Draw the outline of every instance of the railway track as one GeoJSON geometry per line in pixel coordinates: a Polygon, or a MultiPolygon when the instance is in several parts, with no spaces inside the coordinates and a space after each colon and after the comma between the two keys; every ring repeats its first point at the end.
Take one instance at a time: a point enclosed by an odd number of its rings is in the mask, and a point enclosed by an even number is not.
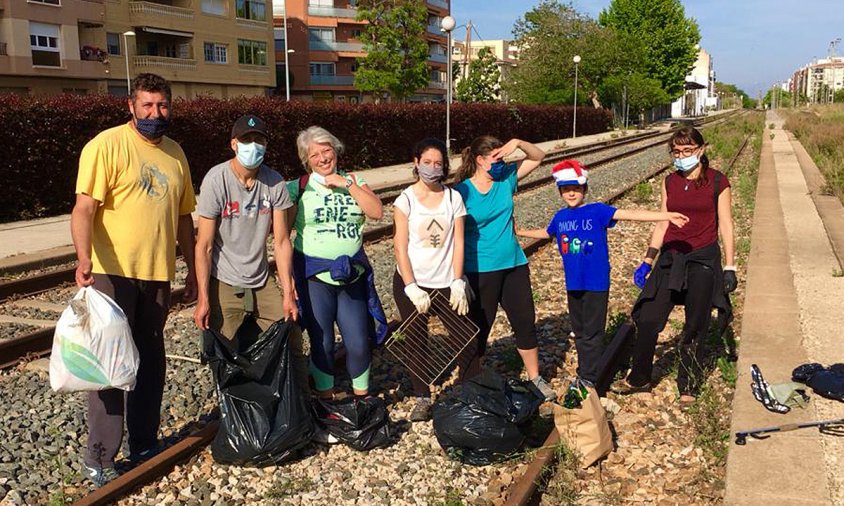
{"type": "MultiPolygon", "coordinates": [[[[186,460],[209,444],[216,434],[219,422],[212,420],[202,428],[165,450],[154,458],[123,474],[119,478],[79,500],[74,504],[81,505],[92,505],[107,504],[143,484],[152,482],[168,472],[177,464],[186,460]]],[[[557,432],[553,430],[538,451],[523,476],[515,479],[512,486],[504,493],[507,505],[538,504],[538,484],[544,471],[554,463],[555,453],[554,449],[560,440],[557,432]]],[[[670,164],[653,170],[644,178],[639,178],[630,182],[604,200],[609,203],[618,200],[643,180],[647,180],[670,168],[670,164]]],[[[549,240],[531,240],[524,244],[525,253],[530,257],[551,241],[549,240]]],[[[732,166],[747,144],[747,138],[728,165],[732,166]]],[[[538,182],[533,188],[542,185],[538,182]]]]}

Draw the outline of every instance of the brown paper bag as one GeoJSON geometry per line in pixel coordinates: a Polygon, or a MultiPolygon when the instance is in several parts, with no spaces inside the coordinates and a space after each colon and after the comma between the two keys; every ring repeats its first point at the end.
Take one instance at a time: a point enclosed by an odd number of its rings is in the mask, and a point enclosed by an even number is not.
{"type": "Polygon", "coordinates": [[[610,453],[613,449],[612,438],[605,411],[601,404],[597,392],[594,387],[587,387],[588,395],[579,408],[569,409],[554,403],[555,425],[562,440],[572,449],[576,449],[581,455],[581,464],[583,468],[587,468],[610,453]]]}

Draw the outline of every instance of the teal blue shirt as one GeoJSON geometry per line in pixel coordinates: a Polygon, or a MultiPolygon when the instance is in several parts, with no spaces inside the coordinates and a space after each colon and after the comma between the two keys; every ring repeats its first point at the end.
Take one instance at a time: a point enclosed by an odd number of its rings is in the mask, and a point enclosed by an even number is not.
{"type": "Polygon", "coordinates": [[[464,271],[469,272],[487,272],[506,269],[527,264],[527,259],[515,235],[513,213],[514,207],[513,196],[517,188],[517,164],[509,164],[499,180],[495,180],[487,194],[480,193],[468,179],[457,184],[455,188],[463,198],[467,213],[464,232],[465,252],[464,271]]]}

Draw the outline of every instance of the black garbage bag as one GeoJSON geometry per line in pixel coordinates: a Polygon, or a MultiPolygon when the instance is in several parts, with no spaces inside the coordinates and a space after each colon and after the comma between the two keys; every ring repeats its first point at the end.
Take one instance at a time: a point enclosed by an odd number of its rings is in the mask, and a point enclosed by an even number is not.
{"type": "Polygon", "coordinates": [[[359,451],[368,451],[375,448],[388,446],[391,442],[391,430],[389,418],[384,401],[380,398],[372,396],[364,397],[353,396],[338,400],[314,399],[313,407],[317,424],[340,441],[359,451]]]}
{"type": "Polygon", "coordinates": [[[212,455],[217,463],[247,466],[261,466],[280,463],[293,457],[296,451],[309,443],[315,430],[306,387],[294,373],[292,350],[289,344],[290,332],[294,322],[277,321],[256,338],[246,340],[250,343],[240,350],[240,333],[231,342],[212,330],[206,331],[204,337],[206,353],[210,352],[213,344],[213,354],[207,357],[217,388],[221,413],[220,427],[212,446],[212,455]]]}
{"type": "Polygon", "coordinates": [[[840,401],[844,401],[844,364],[839,363],[826,367],[817,363],[809,363],[796,367],[792,373],[792,380],[798,382],[803,383],[810,387],[818,394],[824,397],[840,401]]]}
{"type": "Polygon", "coordinates": [[[464,384],[460,397],[435,404],[433,412],[433,425],[438,442],[450,457],[471,465],[485,465],[505,460],[524,447],[528,427],[537,414],[539,406],[545,401],[532,382],[506,379],[488,369],[464,384]]]}

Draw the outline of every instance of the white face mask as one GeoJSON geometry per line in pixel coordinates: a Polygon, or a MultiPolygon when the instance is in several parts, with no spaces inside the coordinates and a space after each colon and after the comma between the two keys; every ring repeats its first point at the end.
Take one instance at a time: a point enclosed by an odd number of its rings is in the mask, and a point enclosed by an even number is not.
{"type": "MultiPolygon", "coordinates": [[[[310,180],[312,180],[323,186],[326,186],[326,182],[325,177],[327,177],[320,174],[315,171],[313,171],[310,176],[310,180]]],[[[329,174],[328,175],[334,174],[336,171],[336,169],[329,174]]]]}
{"type": "Polygon", "coordinates": [[[674,165],[676,169],[682,172],[687,172],[695,168],[699,163],[699,159],[697,155],[692,155],[687,157],[674,159],[674,165]]]}

